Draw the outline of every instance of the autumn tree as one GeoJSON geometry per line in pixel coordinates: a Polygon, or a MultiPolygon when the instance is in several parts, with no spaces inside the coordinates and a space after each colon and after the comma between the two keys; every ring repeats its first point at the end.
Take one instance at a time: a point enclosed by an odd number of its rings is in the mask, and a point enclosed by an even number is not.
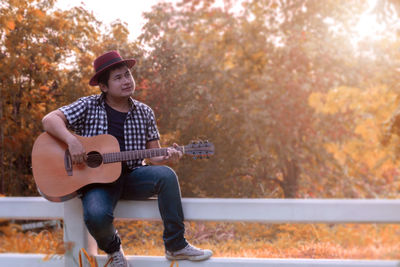
{"type": "Polygon", "coordinates": [[[98,35],[97,21],[84,8],[76,8],[66,11],[55,10],[53,0],[40,1],[6,0],[0,4],[0,118],[0,175],[1,179],[0,192],[10,194],[28,194],[36,191],[34,185],[31,174],[30,154],[34,138],[42,131],[40,121],[45,114],[59,105],[88,92],[87,80],[89,76],[87,66],[90,66],[93,58],[90,48],[98,35]]]}
{"type": "MultiPolygon", "coordinates": [[[[378,33],[372,33],[364,38],[359,38],[352,44],[354,53],[346,63],[350,66],[348,82],[333,86],[328,92],[313,93],[309,99],[309,103],[319,114],[319,119],[327,119],[331,118],[341,124],[347,133],[345,138],[338,138],[327,140],[324,145],[336,159],[339,166],[342,170],[342,179],[338,181],[336,188],[341,190],[336,195],[342,197],[366,197],[370,198],[381,197],[396,197],[398,193],[398,158],[399,152],[397,128],[398,124],[398,111],[400,87],[398,83],[398,40],[394,30],[390,25],[399,18],[393,11],[398,9],[398,3],[394,1],[378,1],[376,6],[367,13],[376,17],[381,26],[386,25],[386,29],[378,33]]],[[[357,37],[356,32],[351,37],[357,37]]]]}
{"type": "Polygon", "coordinates": [[[338,85],[355,83],[353,52],[345,35],[348,26],[365,7],[356,1],[341,2],[331,1],[244,1],[242,12],[233,12],[234,1],[224,1],[223,7],[217,5],[215,1],[183,1],[175,6],[171,4],[159,4],[146,14],[147,22],[141,39],[142,45],[149,48],[149,54],[139,75],[140,84],[144,89],[141,96],[155,106],[163,129],[175,129],[174,136],[185,141],[197,136],[205,136],[216,143],[217,154],[200,173],[192,174],[200,165],[184,164],[177,169],[184,175],[184,184],[190,193],[216,196],[281,197],[321,196],[326,193],[320,189],[335,182],[342,173],[341,168],[323,145],[330,138],[338,138],[337,132],[341,132],[344,136],[351,133],[334,118],[322,119],[308,103],[309,95],[315,91],[325,92],[338,85]],[[332,30],[332,20],[339,30],[332,30]],[[337,131],[333,131],[332,126],[338,127],[337,131]]]}

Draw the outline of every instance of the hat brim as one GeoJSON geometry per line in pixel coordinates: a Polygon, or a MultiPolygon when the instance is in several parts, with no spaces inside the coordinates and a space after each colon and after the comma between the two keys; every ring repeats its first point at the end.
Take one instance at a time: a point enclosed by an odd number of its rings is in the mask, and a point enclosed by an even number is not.
{"type": "Polygon", "coordinates": [[[98,85],[99,84],[98,81],[99,76],[105,72],[108,69],[113,66],[117,64],[123,63],[127,64],[127,65],[129,69],[133,67],[136,63],[136,60],[134,59],[128,59],[119,61],[116,62],[111,64],[104,68],[100,70],[90,79],[89,84],[89,85],[94,86],[98,85]]]}

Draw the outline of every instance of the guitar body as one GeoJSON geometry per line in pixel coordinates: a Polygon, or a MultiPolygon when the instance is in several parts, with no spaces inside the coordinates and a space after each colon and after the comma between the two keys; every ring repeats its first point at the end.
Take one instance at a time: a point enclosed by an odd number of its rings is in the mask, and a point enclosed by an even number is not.
{"type": "MultiPolygon", "coordinates": [[[[96,183],[111,183],[118,179],[121,173],[121,162],[110,163],[92,167],[85,164],[76,165],[72,165],[69,155],[67,145],[47,133],[42,133],[35,141],[32,152],[32,166],[34,179],[39,190],[43,197],[51,201],[60,202],[73,198],[77,195],[76,191],[81,188],[89,184],[96,183]]],[[[115,137],[108,135],[101,135],[90,137],[83,137],[76,135],[83,145],[87,153],[96,152],[100,154],[118,152],[120,150],[118,142],[115,137]]]]}

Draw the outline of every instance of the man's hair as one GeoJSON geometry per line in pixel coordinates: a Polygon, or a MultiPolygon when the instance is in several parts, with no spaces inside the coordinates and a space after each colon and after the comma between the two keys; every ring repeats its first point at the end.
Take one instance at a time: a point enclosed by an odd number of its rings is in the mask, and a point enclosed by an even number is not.
{"type": "Polygon", "coordinates": [[[124,62],[123,62],[116,64],[112,66],[106,70],[100,75],[99,75],[98,79],[98,83],[100,84],[104,84],[104,85],[108,86],[108,79],[109,81],[111,71],[115,70],[128,65],[124,62]]]}

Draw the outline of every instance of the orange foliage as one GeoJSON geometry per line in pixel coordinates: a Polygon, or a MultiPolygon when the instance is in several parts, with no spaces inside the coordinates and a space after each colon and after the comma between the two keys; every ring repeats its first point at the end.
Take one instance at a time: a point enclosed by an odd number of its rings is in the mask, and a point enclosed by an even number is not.
{"type": "MultiPolygon", "coordinates": [[[[340,224],[336,225],[316,224],[283,224],[243,223],[209,222],[186,222],[186,236],[189,242],[199,247],[213,249],[215,257],[245,257],[268,258],[331,258],[354,259],[395,259],[400,257],[399,242],[400,225],[354,224],[340,224]]],[[[162,239],[162,233],[163,227],[161,222],[145,221],[117,221],[117,227],[121,236],[125,252],[134,255],[164,255],[164,249],[162,239]]]]}
{"type": "Polygon", "coordinates": [[[35,253],[46,254],[50,257],[57,254],[63,254],[71,248],[72,244],[63,242],[63,233],[62,229],[54,230],[55,231],[44,230],[38,233],[32,232],[23,232],[18,224],[10,224],[5,226],[0,226],[0,253],[9,252],[31,253],[35,253]]]}
{"type": "MultiPolygon", "coordinates": [[[[268,258],[321,258],[332,259],[336,258],[345,259],[400,259],[400,225],[350,224],[327,225],[323,224],[275,224],[251,223],[201,222],[186,222],[186,236],[189,242],[199,247],[213,249],[215,257],[245,257],[268,258]]],[[[51,231],[45,230],[38,233],[29,232],[23,233],[17,225],[11,224],[0,229],[0,252],[43,253],[49,255],[64,254],[73,244],[63,244],[63,234],[61,229],[51,231]]],[[[164,255],[162,236],[163,225],[158,221],[118,221],[116,223],[127,255],[164,255]]],[[[83,257],[93,264],[93,260],[82,250],[81,261],[83,257]]]]}
{"type": "MultiPolygon", "coordinates": [[[[97,261],[96,260],[94,256],[89,256],[85,249],[83,248],[82,248],[79,253],[79,267],[85,266],[87,265],[83,265],[83,259],[82,254],[83,254],[87,261],[90,267],[98,267],[97,261]]],[[[109,263],[111,261],[108,261],[105,265],[104,267],[106,267],[109,263]]]]}

